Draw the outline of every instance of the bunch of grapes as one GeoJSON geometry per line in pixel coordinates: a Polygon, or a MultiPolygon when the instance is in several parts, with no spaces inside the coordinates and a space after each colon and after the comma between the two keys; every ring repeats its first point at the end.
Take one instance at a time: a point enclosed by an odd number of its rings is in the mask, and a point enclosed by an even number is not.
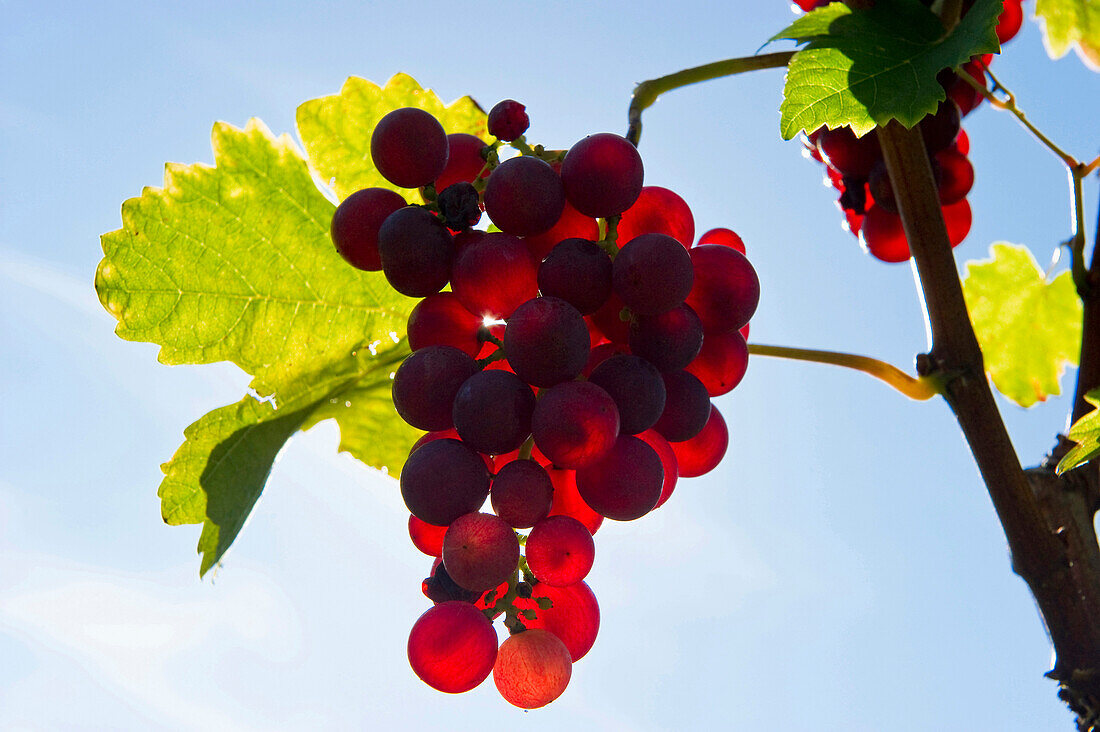
{"type": "Polygon", "coordinates": [[[739,237],[727,228],[709,231],[696,242],[692,212],[674,191],[643,185],[642,157],[627,139],[610,133],[590,135],[565,152],[527,144],[525,106],[507,99],[494,107],[487,118],[492,144],[467,134],[447,134],[434,116],[415,108],[397,109],[382,118],[371,135],[371,155],[380,174],[399,187],[418,189],[422,203],[409,205],[397,192],[379,188],[360,189],[342,202],[332,218],[332,239],[341,256],[361,270],[380,271],[398,292],[421,299],[410,315],[407,331],[412,353],[393,374],[392,401],[403,420],[426,433],[413,447],[399,478],[413,543],[435,560],[422,592],[436,604],[417,620],[408,639],[408,659],[416,675],[439,691],[457,693],[473,689],[491,674],[504,699],[523,708],[543,707],[564,692],[574,664],[592,648],[599,626],[599,606],[585,579],[594,561],[594,535],[605,519],[629,522],[665,503],[679,478],[702,475],[719,464],[729,441],[725,422],[710,400],[736,387],[747,369],[747,324],[757,305],[760,285],[739,237]],[[493,623],[498,618],[511,634],[499,647],[493,623]],[[521,154],[501,161],[504,142],[521,154]],[[485,213],[496,231],[475,229],[485,213]]]}
{"type": "MultiPolygon", "coordinates": [[[[827,182],[840,193],[838,203],[845,216],[845,225],[869,253],[882,261],[894,263],[907,261],[911,256],[876,132],[857,138],[849,127],[832,129],[821,128],[802,138],[808,156],[826,166],[827,182]]],[[[969,138],[961,128],[961,120],[984,101],[983,95],[959,75],[965,74],[982,86],[986,85],[985,70],[992,61],[992,53],[970,59],[958,73],[947,68],[938,76],[947,96],[935,113],[922,120],[919,126],[931,163],[949,239],[953,246],[960,244],[971,230],[972,210],[966,198],[974,182],[974,169],[968,158],[969,138]]],[[[1014,37],[1023,25],[1022,0],[1003,0],[1004,7],[995,30],[1002,45],[1014,37]]],[[[796,0],[797,8],[807,12],[835,0],[796,0]]],[[[973,0],[963,3],[963,14],[973,5],[973,0]]]]}

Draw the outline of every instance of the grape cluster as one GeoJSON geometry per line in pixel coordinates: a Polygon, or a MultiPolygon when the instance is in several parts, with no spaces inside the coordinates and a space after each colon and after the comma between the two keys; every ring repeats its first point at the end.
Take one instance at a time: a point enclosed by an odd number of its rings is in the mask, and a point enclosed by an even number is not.
{"type": "MultiPolygon", "coordinates": [[[[831,129],[821,128],[802,138],[808,156],[826,166],[827,183],[839,192],[838,204],[844,213],[845,225],[871,255],[883,261],[894,263],[907,261],[911,255],[875,131],[858,139],[849,127],[831,129]]],[[[981,85],[986,85],[985,70],[992,61],[992,54],[974,57],[957,71],[945,69],[938,78],[947,96],[934,114],[924,118],[918,125],[931,163],[949,239],[953,247],[959,245],[970,232],[973,212],[966,198],[974,182],[974,169],[968,158],[969,138],[961,127],[961,119],[979,106],[985,97],[959,75],[964,73],[981,85]]],[[[1016,36],[1024,21],[1021,0],[1003,0],[1004,7],[996,29],[1001,44],[1016,36]]],[[[807,12],[835,0],[796,0],[796,7],[807,12]]],[[[963,2],[964,13],[972,6],[973,0],[963,2]]]]}
{"type": "Polygon", "coordinates": [[[418,189],[422,203],[409,204],[394,191],[372,187],[347,196],[334,215],[331,231],[336,250],[354,267],[382,273],[396,291],[421,299],[409,317],[407,331],[412,352],[393,375],[392,398],[398,415],[425,434],[413,447],[400,476],[401,495],[410,511],[409,534],[416,547],[435,560],[422,592],[436,604],[415,621],[407,651],[414,673],[435,689],[453,694],[473,689],[491,674],[504,699],[523,708],[542,707],[563,693],[574,664],[593,647],[601,618],[596,598],[584,580],[594,562],[594,535],[606,519],[626,521],[640,518],[668,500],[679,478],[702,475],[717,466],[728,445],[727,426],[710,398],[732,391],[746,371],[748,322],[759,299],[759,282],[738,235],[727,229],[713,229],[695,241],[695,224],[689,206],[670,189],[643,185],[643,160],[627,139],[610,133],[588,135],[564,152],[527,144],[525,106],[508,99],[487,116],[491,145],[471,135],[449,135],[429,113],[411,107],[391,111],[372,133],[371,154],[379,173],[399,187],[418,189]],[[493,621],[500,617],[511,635],[498,646],[493,621]],[[498,231],[474,229],[485,213],[498,231]],[[521,154],[501,161],[503,142],[521,154]]]}

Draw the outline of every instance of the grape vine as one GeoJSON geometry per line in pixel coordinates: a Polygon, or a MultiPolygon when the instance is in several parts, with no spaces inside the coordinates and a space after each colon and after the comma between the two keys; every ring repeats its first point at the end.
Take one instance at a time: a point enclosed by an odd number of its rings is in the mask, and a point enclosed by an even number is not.
{"type": "MultiPolygon", "coordinates": [[[[166,184],[124,204],[122,229],[106,234],[95,288],[123,338],[156,342],[166,364],[232,360],[253,376],[250,395],[191,424],[159,490],[166,522],[201,524],[202,573],[217,565],[251,512],[279,450],[292,434],[329,418],[340,424],[342,449],[398,478],[412,544],[433,560],[421,590],[432,605],[412,625],[407,648],[412,673],[441,693],[469,692],[492,675],[503,699],[527,710],[547,705],[566,691],[574,665],[594,647],[600,624],[599,604],[585,580],[596,559],[594,537],[604,522],[640,520],[669,500],[679,480],[703,475],[718,466],[730,441],[725,419],[711,400],[738,386],[751,355],[819,362],[862,370],[914,400],[943,396],[958,420],[1002,523],[1016,570],[1036,598],[1057,656],[1051,676],[1082,730],[1100,729],[1100,553],[1092,520],[1100,504],[1100,258],[1097,242],[1087,263],[1084,181],[1100,167],[1100,157],[1084,163],[1038,129],[990,67],[1025,20],[1021,0],[798,0],[802,15],[768,42],[795,41],[799,49],[715,62],[641,83],[630,102],[625,136],[599,131],[560,151],[526,140],[530,119],[523,103],[505,99],[486,113],[468,97],[447,107],[404,75],[381,88],[353,77],[337,95],[308,102],[298,112],[306,156],[255,120],[243,129],[215,127],[215,166],[169,166],[166,184]],[[647,184],[640,148],[643,112],[661,95],[690,84],[773,67],[787,70],[779,132],[801,142],[835,190],[845,225],[869,254],[886,263],[913,262],[932,338],[913,375],[869,356],[747,342],[761,286],[740,235],[727,228],[696,234],[692,208],[672,189],[647,184]],[[972,264],[960,281],[952,251],[967,235],[976,214],[966,199],[976,177],[962,120],[984,103],[1011,115],[1067,168],[1073,209],[1069,273],[1048,281],[1025,250],[1000,245],[992,262],[972,264]],[[1055,390],[1064,364],[1079,363],[1072,426],[1040,467],[1023,470],[993,399],[990,383],[1024,407],[1055,390]],[[211,210],[221,236],[212,249],[176,204],[211,190],[237,192],[211,210]],[[1029,341],[1007,310],[1041,301],[1047,331],[1029,341]],[[247,261],[258,230],[281,236],[264,244],[281,266],[247,261]],[[1023,350],[1035,351],[1036,372],[1020,372],[1023,350]],[[157,222],[193,236],[163,238],[157,222]],[[210,251],[223,263],[205,272],[210,251]],[[328,181],[336,206],[317,181],[328,181]],[[497,620],[509,636],[498,643],[497,620]]],[[[1049,31],[1090,59],[1096,46],[1050,19],[1049,31]]]]}

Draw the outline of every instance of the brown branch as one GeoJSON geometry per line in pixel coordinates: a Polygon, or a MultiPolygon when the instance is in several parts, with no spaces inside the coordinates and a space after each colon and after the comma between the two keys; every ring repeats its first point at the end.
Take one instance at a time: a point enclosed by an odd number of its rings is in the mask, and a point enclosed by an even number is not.
{"type": "Polygon", "coordinates": [[[1053,490],[1034,490],[1020,464],[985,377],[983,359],[967,313],[928,158],[918,130],[908,130],[893,121],[878,132],[905,231],[919,277],[933,340],[931,351],[922,361],[926,371],[948,375],[945,395],[964,434],[992,500],[1008,541],[1014,571],[1026,581],[1038,604],[1057,655],[1056,666],[1049,674],[1060,682],[1081,723],[1096,705],[1100,665],[1100,552],[1089,514],[1061,483],[1053,490]]]}
{"type": "Polygon", "coordinates": [[[1088,286],[1083,294],[1083,307],[1082,338],[1074,406],[1070,421],[1071,425],[1093,408],[1084,399],[1085,393],[1100,386],[1100,211],[1098,211],[1096,230],[1094,238],[1090,264],[1086,275],[1088,286]]]}

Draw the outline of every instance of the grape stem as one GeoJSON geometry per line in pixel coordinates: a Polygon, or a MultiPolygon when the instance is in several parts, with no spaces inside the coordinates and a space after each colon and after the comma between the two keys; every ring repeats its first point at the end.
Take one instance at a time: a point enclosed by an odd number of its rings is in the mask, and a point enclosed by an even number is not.
{"type": "Polygon", "coordinates": [[[970,85],[996,108],[1011,112],[1026,129],[1064,162],[1071,170],[1077,168],[1079,164],[1077,160],[1063,150],[1036,127],[1026,116],[1017,104],[1015,95],[1000,82],[992,73],[985,64],[979,61],[978,65],[990,79],[994,85],[992,90],[988,89],[964,71],[957,75],[970,85]],[[999,90],[1005,97],[999,97],[994,93],[999,90]]]}
{"type": "Polygon", "coordinates": [[[943,379],[933,376],[912,377],[891,364],[870,357],[840,352],[754,344],[749,344],[748,349],[750,354],[821,363],[846,367],[866,373],[885,382],[901,393],[914,400],[927,400],[943,392],[943,379]]]}
{"type": "Polygon", "coordinates": [[[993,89],[987,89],[965,72],[958,74],[996,108],[1012,113],[1034,137],[1061,159],[1069,170],[1074,219],[1073,224],[1074,234],[1071,240],[1072,262],[1071,269],[1074,282],[1078,292],[1084,299],[1090,286],[1088,272],[1084,262],[1085,230],[1082,180],[1100,165],[1100,156],[1085,165],[1063,150],[1031,123],[1017,104],[1015,95],[996,78],[984,63],[979,63],[980,67],[993,83],[993,89]],[[1003,98],[996,95],[997,90],[1003,94],[1003,98]]]}
{"type": "Polygon", "coordinates": [[[638,146],[642,129],[642,112],[653,104],[662,93],[696,83],[756,70],[770,68],[786,67],[796,52],[789,51],[754,56],[733,58],[683,70],[664,76],[639,83],[635,88],[628,111],[628,127],[626,139],[638,146]]]}

